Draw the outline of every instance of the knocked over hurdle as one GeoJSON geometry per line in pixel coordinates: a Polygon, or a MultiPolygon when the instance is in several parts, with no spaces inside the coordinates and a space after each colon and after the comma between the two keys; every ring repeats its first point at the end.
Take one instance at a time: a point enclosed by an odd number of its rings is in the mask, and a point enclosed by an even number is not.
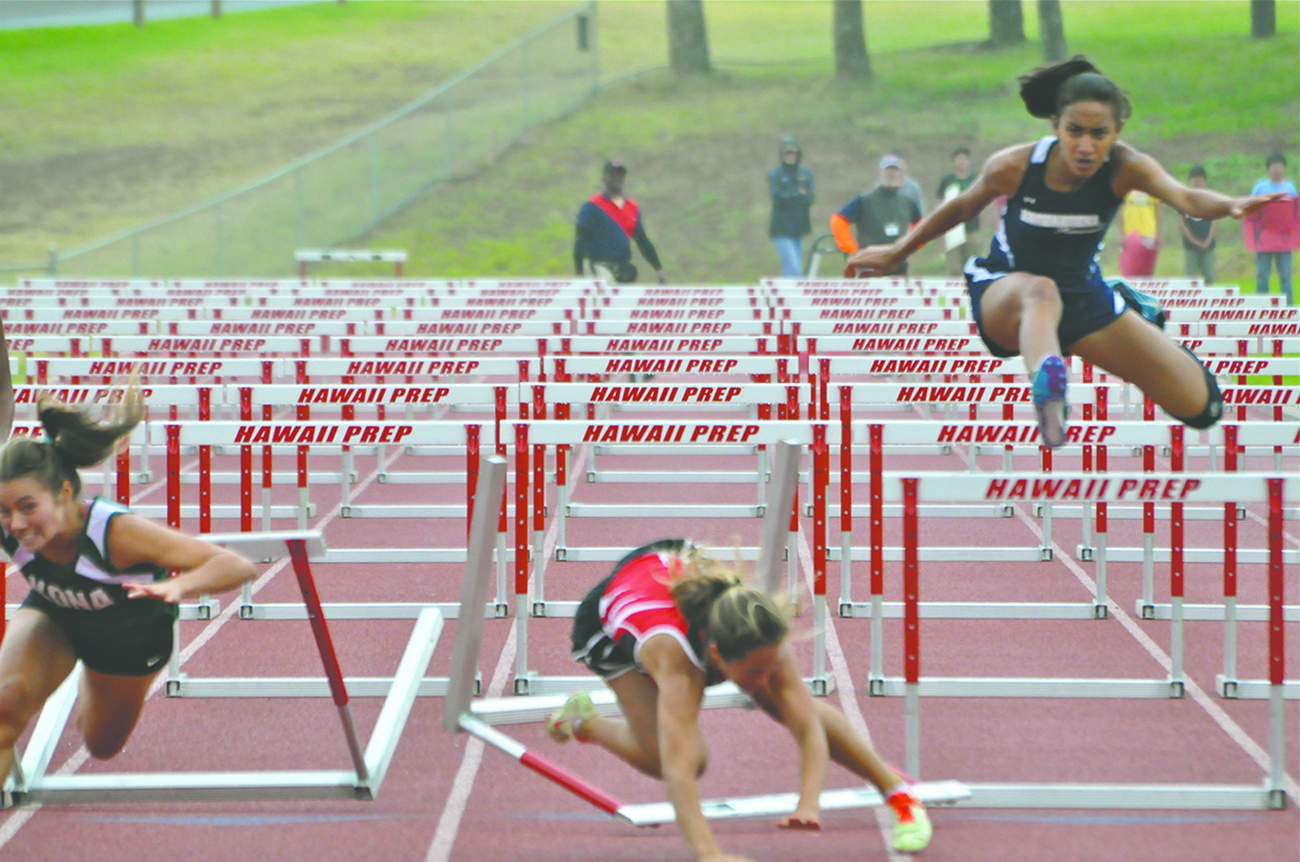
{"type": "MultiPolygon", "coordinates": [[[[581,777],[539,755],[498,729],[493,724],[539,722],[562,703],[565,697],[519,697],[471,703],[476,682],[484,618],[471,612],[460,614],[452,657],[452,672],[443,706],[443,728],[450,733],[467,732],[510,756],[523,765],[616,818],[636,826],[654,826],[675,821],[675,813],[670,803],[627,805],[581,777]]],[[[492,578],[491,562],[496,515],[479,506],[471,525],[461,600],[471,608],[486,601],[492,578]]],[[[780,816],[796,810],[797,793],[701,801],[701,809],[707,819],[780,816]]],[[[797,477],[790,469],[777,469],[781,478],[768,509],[762,544],[768,560],[775,560],[775,549],[784,546],[788,520],[778,513],[792,508],[797,477]]],[[[823,791],[819,802],[825,811],[881,805],[885,801],[873,787],[823,791]]],[[[957,781],[921,783],[911,789],[927,805],[951,804],[969,798],[969,791],[957,781]]],[[[504,457],[485,458],[476,496],[495,500],[504,490],[507,465],[504,457]]],[[[746,706],[750,699],[729,683],[708,689],[705,706],[746,706]]],[[[593,703],[602,715],[618,714],[612,693],[607,689],[593,693],[593,703]]],[[[765,589],[779,583],[779,565],[763,566],[761,560],[759,568],[765,589]]],[[[777,449],[781,463],[794,465],[799,446],[782,442],[777,449]]]]}
{"type": "Polygon", "coordinates": [[[135,801],[190,801],[319,799],[339,798],[371,800],[378,794],[416,695],[421,675],[430,661],[442,628],[443,617],[434,607],[420,613],[364,752],[351,713],[348,693],[320,603],[308,559],[322,557],[325,545],[318,532],[211,534],[204,538],[256,560],[289,557],[303,596],[332,697],[337,707],[352,765],[350,770],[317,770],[220,772],[104,773],[76,775],[48,775],[50,763],[76,699],[81,674],[80,665],[50,697],[40,715],[24,756],[15,749],[15,764],[4,789],[17,803],[135,801]]]}

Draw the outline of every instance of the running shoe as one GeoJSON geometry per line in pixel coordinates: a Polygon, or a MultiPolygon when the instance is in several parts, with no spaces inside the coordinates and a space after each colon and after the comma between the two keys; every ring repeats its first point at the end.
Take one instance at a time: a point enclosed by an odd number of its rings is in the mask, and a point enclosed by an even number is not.
{"type": "Polygon", "coordinates": [[[588,694],[582,690],[570,695],[561,709],[552,714],[546,723],[546,731],[553,740],[562,743],[576,737],[576,726],[596,715],[594,706],[588,694]]]}
{"type": "Polygon", "coordinates": [[[907,790],[899,790],[890,796],[887,800],[895,815],[895,824],[893,830],[893,846],[895,850],[903,852],[916,852],[925,848],[930,841],[932,834],[932,827],[924,806],[907,790]]]}
{"type": "Polygon", "coordinates": [[[1043,445],[1050,449],[1054,449],[1066,443],[1069,409],[1066,398],[1067,380],[1067,371],[1061,356],[1051,355],[1043,360],[1035,373],[1032,384],[1032,395],[1037,415],[1043,445]]]}

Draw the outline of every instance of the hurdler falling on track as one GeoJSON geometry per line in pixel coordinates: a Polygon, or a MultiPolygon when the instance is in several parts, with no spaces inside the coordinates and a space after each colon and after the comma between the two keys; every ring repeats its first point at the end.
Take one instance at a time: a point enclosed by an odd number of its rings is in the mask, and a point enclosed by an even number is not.
{"type": "Polygon", "coordinates": [[[1154,301],[1127,288],[1113,289],[1104,282],[1094,257],[1123,197],[1133,190],[1144,191],[1185,214],[1199,219],[1242,218],[1282,195],[1232,197],[1179,184],[1160,164],[1117,139],[1131,112],[1127,97],[1081,55],[1070,60],[1038,69],[1021,78],[1021,97],[1031,115],[1051,120],[1053,135],[994,154],[970,188],[943,204],[893,245],[865,247],[847,260],[849,270],[866,277],[890,272],[926,242],[973,218],[1000,194],[1009,200],[987,257],[970,259],[965,266],[973,316],[982,340],[995,356],[1023,355],[1031,380],[1043,443],[1051,449],[1066,442],[1067,414],[1065,350],[1135,385],[1173,417],[1193,428],[1211,427],[1222,414],[1222,398],[1214,379],[1195,357],[1142,318],[1155,316],[1154,301]]]}
{"type": "MultiPolygon", "coordinates": [[[[14,762],[14,746],[26,726],[80,660],[84,666],[78,702],[77,723],[91,756],[102,759],[119,754],[136,724],[154,676],[165,666],[172,651],[176,604],[183,598],[233,588],[257,573],[246,559],[201,539],[181,534],[103,499],[83,500],[78,468],[102,462],[142,418],[138,390],[133,386],[116,421],[97,421],[81,409],[46,400],[38,407],[45,438],[15,437],[0,448],[0,543],[12,562],[20,568],[31,589],[7,627],[0,649],[0,782],[7,776],[14,762]]],[[[5,405],[0,405],[0,421],[13,416],[12,387],[5,405]]]]}
{"type": "Polygon", "coordinates": [[[781,821],[782,828],[819,829],[819,799],[830,758],[874,784],[895,813],[894,848],[903,851],[921,850],[930,842],[931,826],[925,811],[904,782],[851,727],[844,715],[828,703],[814,699],[799,674],[788,638],[792,621],[788,610],[763,590],[748,585],[686,540],[665,540],[633,550],[581,601],[573,626],[574,656],[605,680],[617,699],[623,718],[598,716],[588,695],[577,692],[547,721],[547,732],[561,743],[571,738],[596,743],[645,773],[662,779],[682,836],[696,862],[744,862],[719,848],[703,814],[696,781],[705,769],[707,756],[698,721],[705,686],[730,679],[763,709],[791,732],[801,753],[801,779],[796,810],[781,821]]]}

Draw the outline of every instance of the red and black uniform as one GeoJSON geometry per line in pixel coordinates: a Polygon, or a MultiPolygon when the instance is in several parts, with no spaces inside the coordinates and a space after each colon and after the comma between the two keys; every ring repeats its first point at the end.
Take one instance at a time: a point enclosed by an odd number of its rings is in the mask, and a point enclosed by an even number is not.
{"type": "Polygon", "coordinates": [[[656,250],[646,234],[637,203],[626,197],[620,207],[602,193],[597,193],[584,203],[578,214],[573,254],[576,271],[580,276],[584,272],[583,263],[587,261],[608,265],[621,281],[635,281],[635,268],[631,266],[631,242],[635,241],[641,253],[656,271],[663,269],[656,250]]]}
{"type": "Polygon", "coordinates": [[[685,540],[663,540],[633,550],[616,564],[611,574],[590,591],[580,604],[575,616],[572,636],[573,656],[603,678],[611,679],[632,670],[647,673],[640,662],[640,648],[654,635],[665,634],[677,640],[692,662],[709,677],[709,683],[721,681],[721,677],[708,663],[703,632],[686,621],[669,593],[669,583],[678,575],[683,562],[679,555],[688,544],[685,540]]]}

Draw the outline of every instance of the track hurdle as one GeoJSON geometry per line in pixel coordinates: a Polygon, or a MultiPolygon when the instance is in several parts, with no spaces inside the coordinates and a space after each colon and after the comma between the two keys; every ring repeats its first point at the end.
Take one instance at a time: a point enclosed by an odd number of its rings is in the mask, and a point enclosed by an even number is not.
{"type": "Polygon", "coordinates": [[[210,535],[205,538],[255,560],[289,558],[308,609],[316,645],[325,670],[327,689],[337,708],[352,766],[349,770],[322,770],[222,772],[111,773],[52,775],[47,771],[77,696],[81,666],[55,691],[40,714],[24,755],[15,752],[15,767],[5,785],[17,803],[139,801],[197,801],[331,799],[372,800],[378,794],[416,695],[421,675],[429,662],[442,629],[442,615],[433,607],[420,614],[391,684],[385,689],[385,701],[364,751],[351,714],[350,698],[321,607],[309,561],[320,557],[325,547],[319,532],[285,532],[277,533],[210,535]]]}
{"type": "MultiPolygon", "coordinates": [[[[1144,495],[1144,488],[1158,496],[1168,491],[1184,502],[1215,503],[1240,502],[1267,503],[1270,513],[1269,617],[1269,772],[1263,785],[1009,784],[969,784],[971,807],[1201,809],[1280,809],[1286,807],[1285,770],[1286,741],[1283,684],[1283,576],[1281,556],[1283,502],[1300,502],[1296,481],[1260,474],[1155,478],[1140,474],[1111,474],[1101,479],[1094,474],[1057,475],[1067,483],[1074,483],[1093,502],[1113,502],[1144,495]]],[[[925,476],[894,474],[887,477],[883,496],[905,507],[904,614],[904,677],[888,681],[887,690],[873,693],[901,694],[905,699],[905,770],[920,776],[920,699],[924,696],[961,697],[1101,697],[1134,696],[1115,684],[1121,681],[925,678],[920,675],[919,575],[917,507],[920,501],[1005,499],[1048,500],[1058,492],[1047,493],[1040,474],[982,476],[957,473],[925,476]]]]}
{"type": "MultiPolygon", "coordinates": [[[[645,827],[675,822],[675,813],[670,803],[626,805],[592,783],[536,753],[492,725],[541,721],[562,703],[565,696],[514,698],[473,701],[484,621],[478,614],[464,613],[459,616],[452,657],[452,673],[443,707],[443,727],[448,733],[465,732],[503,752],[534,772],[627,824],[645,827]]],[[[492,535],[495,529],[493,514],[480,509],[471,526],[461,598],[472,609],[485,601],[491,581],[492,535]]],[[[701,809],[707,819],[729,819],[749,817],[778,817],[795,811],[798,799],[795,793],[701,801],[701,809]]],[[[877,806],[885,802],[873,787],[823,791],[819,803],[824,811],[877,806]]],[[[918,783],[911,789],[926,805],[953,804],[969,797],[969,791],[956,781],[918,783]]],[[[489,457],[479,478],[478,495],[486,499],[496,499],[504,490],[507,465],[504,458],[489,457]]],[[[729,683],[712,687],[706,692],[705,707],[748,705],[749,699],[729,683]]],[[[776,548],[782,544],[783,516],[765,522],[764,547],[776,548]]],[[[598,712],[605,715],[617,714],[617,706],[608,688],[591,694],[598,712]]],[[[792,505],[797,476],[782,469],[779,495],[788,493],[792,505]]],[[[787,448],[797,450],[797,443],[778,443],[778,459],[784,464],[796,464],[787,448]]],[[[776,513],[782,511],[778,494],[769,511],[776,513]]],[[[765,583],[774,569],[764,570],[765,583]]]]}

